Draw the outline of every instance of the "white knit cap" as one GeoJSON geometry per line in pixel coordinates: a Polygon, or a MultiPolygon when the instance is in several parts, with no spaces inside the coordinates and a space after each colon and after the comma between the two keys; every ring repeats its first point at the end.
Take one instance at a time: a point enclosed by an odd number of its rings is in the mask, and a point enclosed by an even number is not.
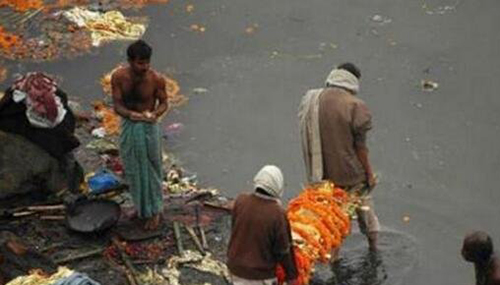
{"type": "Polygon", "coordinates": [[[355,94],[359,92],[359,79],[354,75],[348,71],[347,70],[339,69],[333,69],[328,76],[326,82],[327,86],[333,86],[342,87],[351,91],[355,94]]]}
{"type": "Polygon", "coordinates": [[[284,182],[283,175],[280,169],[273,165],[266,165],[258,172],[254,178],[254,184],[255,188],[260,188],[265,191],[272,196],[276,198],[281,198],[284,191],[284,182]]]}

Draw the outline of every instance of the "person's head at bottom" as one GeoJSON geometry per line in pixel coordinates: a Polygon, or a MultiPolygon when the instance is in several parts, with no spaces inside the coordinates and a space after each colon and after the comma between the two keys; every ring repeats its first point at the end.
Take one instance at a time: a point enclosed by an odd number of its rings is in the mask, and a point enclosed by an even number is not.
{"type": "Polygon", "coordinates": [[[284,180],[283,175],[281,171],[277,166],[271,165],[266,165],[260,169],[258,173],[254,176],[254,187],[256,192],[259,193],[270,196],[277,199],[281,199],[284,191],[284,180]]]}
{"type": "Polygon", "coordinates": [[[466,261],[475,263],[479,264],[483,264],[487,263],[490,259],[493,253],[493,245],[492,240],[488,234],[482,231],[474,231],[466,235],[464,239],[461,253],[463,257],[466,261]]]}

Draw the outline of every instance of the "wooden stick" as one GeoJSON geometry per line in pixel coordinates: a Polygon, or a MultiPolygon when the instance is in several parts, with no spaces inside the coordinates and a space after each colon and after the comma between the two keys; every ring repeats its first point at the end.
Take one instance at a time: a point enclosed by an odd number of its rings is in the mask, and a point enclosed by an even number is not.
{"type": "Polygon", "coordinates": [[[35,206],[31,206],[27,207],[27,210],[30,211],[45,211],[60,210],[64,210],[65,208],[66,207],[62,204],[58,205],[47,205],[35,206]]]}
{"type": "Polygon", "coordinates": [[[198,226],[198,228],[200,232],[201,237],[202,245],[204,249],[205,250],[209,250],[209,248],[205,233],[204,229],[202,228],[204,227],[198,226]]]}
{"type": "Polygon", "coordinates": [[[57,215],[44,215],[46,216],[41,216],[40,218],[41,220],[45,220],[60,221],[65,219],[65,216],[57,215]]]}
{"type": "Polygon", "coordinates": [[[131,261],[125,252],[125,250],[122,245],[119,241],[117,237],[113,237],[112,239],[112,243],[114,244],[122,259],[128,272],[127,273],[127,278],[128,278],[131,285],[138,285],[139,283],[137,282],[136,275],[136,271],[131,261]]]}
{"type": "Polygon", "coordinates": [[[208,244],[206,238],[205,233],[201,225],[200,220],[200,206],[199,204],[195,206],[196,225],[200,233],[202,246],[204,250],[208,250],[208,244]]]}
{"type": "Polygon", "coordinates": [[[106,258],[104,259],[107,264],[114,269],[120,272],[125,276],[127,280],[130,285],[137,285],[135,282],[135,280],[126,269],[118,264],[113,260],[108,258],[106,258]]]}
{"type": "Polygon", "coordinates": [[[176,241],[179,254],[180,255],[182,256],[184,251],[183,249],[182,238],[181,236],[179,222],[175,221],[173,222],[174,234],[176,241]]]}
{"type": "Polygon", "coordinates": [[[232,209],[230,203],[222,205],[219,205],[214,203],[208,202],[204,202],[203,205],[206,206],[221,210],[228,211],[230,212],[232,209]]]}
{"type": "Polygon", "coordinates": [[[35,16],[44,9],[42,8],[44,7],[42,7],[38,9],[24,18],[21,21],[20,20],[18,24],[21,25],[35,16]]]}
{"type": "Polygon", "coordinates": [[[200,252],[204,255],[205,255],[205,251],[200,241],[196,235],[196,234],[193,228],[190,226],[185,225],[185,227],[187,231],[193,240],[196,246],[200,252]]]}
{"type": "Polygon", "coordinates": [[[56,260],[55,263],[59,264],[63,264],[69,262],[86,258],[94,256],[102,253],[105,250],[102,248],[93,250],[83,253],[67,257],[59,260],[56,260]]]}
{"type": "Polygon", "coordinates": [[[66,244],[63,242],[59,242],[61,243],[52,243],[51,245],[40,249],[39,252],[43,253],[44,252],[50,251],[58,247],[64,246],[66,244]]]}
{"type": "Polygon", "coordinates": [[[37,212],[31,211],[23,211],[21,212],[16,212],[11,215],[14,217],[23,217],[32,215],[36,213],[37,212]]]}

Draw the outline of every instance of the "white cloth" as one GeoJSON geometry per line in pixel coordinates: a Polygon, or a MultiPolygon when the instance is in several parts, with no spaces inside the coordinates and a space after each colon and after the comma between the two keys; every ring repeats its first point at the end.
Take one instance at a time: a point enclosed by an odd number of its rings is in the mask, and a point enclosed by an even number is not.
{"type": "Polygon", "coordinates": [[[251,280],[242,278],[232,274],[231,276],[233,284],[234,285],[270,285],[277,284],[277,278],[268,279],[262,280],[251,280]]]}
{"type": "Polygon", "coordinates": [[[33,109],[32,104],[29,98],[25,92],[18,90],[13,90],[13,100],[18,103],[24,100],[27,108],[26,111],[26,116],[31,125],[35,127],[44,128],[53,128],[60,124],[64,119],[67,112],[58,96],[55,96],[54,99],[57,105],[57,117],[54,122],[48,119],[38,115],[33,109]]]}
{"type": "Polygon", "coordinates": [[[306,168],[307,179],[309,183],[318,182],[322,180],[323,176],[323,168],[322,153],[319,124],[319,103],[323,89],[314,89],[308,91],[302,99],[298,112],[303,155],[306,168]]]}
{"type": "Polygon", "coordinates": [[[281,198],[283,194],[284,190],[284,182],[283,175],[280,169],[273,165],[266,165],[258,172],[254,178],[254,184],[255,188],[260,188],[265,191],[272,196],[277,198],[281,198]]]}
{"type": "Polygon", "coordinates": [[[357,77],[351,73],[345,70],[341,69],[333,69],[328,76],[326,80],[326,85],[329,86],[335,86],[344,88],[349,90],[355,94],[359,93],[359,81],[357,77]]]}
{"type": "Polygon", "coordinates": [[[120,11],[109,11],[105,13],[90,11],[84,8],[76,7],[62,13],[67,19],[80,27],[84,27],[91,31],[92,42],[94,46],[99,46],[102,41],[117,40],[136,40],[142,37],[146,30],[146,24],[133,23],[126,18],[120,11]]]}

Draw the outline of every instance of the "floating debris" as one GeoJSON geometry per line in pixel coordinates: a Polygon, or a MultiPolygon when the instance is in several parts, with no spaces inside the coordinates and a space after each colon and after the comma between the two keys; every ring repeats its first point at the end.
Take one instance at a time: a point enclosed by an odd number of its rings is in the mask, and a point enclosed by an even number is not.
{"type": "Polygon", "coordinates": [[[440,85],[436,82],[429,80],[422,80],[421,82],[422,90],[427,92],[431,92],[436,90],[439,86],[440,85]]]}
{"type": "Polygon", "coordinates": [[[201,94],[209,92],[209,90],[208,89],[199,87],[200,88],[195,88],[194,87],[193,92],[197,94],[201,94]]]}
{"type": "Polygon", "coordinates": [[[70,57],[90,52],[92,45],[97,46],[104,41],[121,39],[126,40],[136,39],[143,35],[146,28],[146,18],[132,20],[124,17],[117,9],[141,8],[146,5],[153,4],[168,3],[168,0],[131,0],[101,1],[96,5],[95,1],[83,0],[0,0],[0,12],[0,56],[12,60],[27,60],[42,61],[51,60],[62,57],[70,57]],[[84,13],[89,21],[80,26],[64,18],[63,14],[75,13],[76,9],[87,12],[78,14],[80,18],[84,13]],[[63,12],[66,8],[72,8],[71,10],[63,12]],[[96,18],[90,17],[90,14],[95,15],[96,18]]]}
{"type": "Polygon", "coordinates": [[[170,1],[168,0],[121,0],[117,1],[120,6],[121,7],[126,9],[130,8],[134,8],[137,9],[142,8],[147,5],[154,4],[166,4],[170,1]]]}
{"type": "Polygon", "coordinates": [[[86,31],[78,28],[58,14],[37,13],[38,10],[26,15],[10,12],[6,15],[2,14],[3,20],[0,24],[0,56],[13,60],[31,59],[36,61],[49,60],[64,56],[69,57],[72,55],[84,53],[88,52],[91,47],[91,41],[90,34],[86,31]]]}
{"type": "Polygon", "coordinates": [[[167,138],[178,134],[181,133],[184,128],[184,125],[181,123],[172,123],[165,128],[165,132],[164,137],[166,137],[167,138]]]}
{"type": "Polygon", "coordinates": [[[194,5],[190,4],[189,3],[186,7],[186,12],[191,13],[192,13],[194,9],[194,5]]]}
{"type": "Polygon", "coordinates": [[[384,25],[388,24],[392,22],[392,19],[388,17],[383,16],[378,14],[375,15],[371,17],[371,19],[374,22],[380,25],[384,25]]]}
{"type": "Polygon", "coordinates": [[[443,15],[450,12],[455,11],[457,5],[453,5],[439,6],[433,9],[430,9],[425,3],[422,8],[425,10],[426,14],[431,15],[443,15]]]}
{"type": "Polygon", "coordinates": [[[92,43],[95,46],[99,46],[103,41],[122,40],[137,40],[146,32],[146,25],[143,23],[133,22],[125,17],[120,11],[109,11],[105,13],[95,12],[80,7],[76,7],[63,13],[64,16],[79,27],[88,29],[91,33],[92,43]]]}
{"type": "Polygon", "coordinates": [[[202,25],[197,24],[193,24],[190,26],[190,30],[195,32],[204,33],[206,31],[206,27],[205,27],[202,25]]]}
{"type": "Polygon", "coordinates": [[[254,24],[250,26],[249,26],[245,29],[245,33],[248,35],[250,35],[254,34],[259,26],[258,24],[254,24]]]}

